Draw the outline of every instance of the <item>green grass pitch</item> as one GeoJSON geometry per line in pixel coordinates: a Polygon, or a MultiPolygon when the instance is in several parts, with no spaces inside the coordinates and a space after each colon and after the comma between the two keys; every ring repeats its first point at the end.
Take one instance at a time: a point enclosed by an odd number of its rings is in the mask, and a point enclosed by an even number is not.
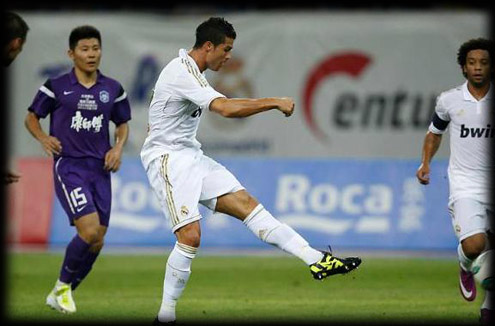
{"type": "MultiPolygon", "coordinates": [[[[480,304],[483,296],[482,290],[474,302],[466,302],[461,298],[458,288],[458,269],[456,259],[438,258],[389,258],[363,257],[363,262],[359,269],[347,275],[335,275],[323,281],[313,280],[307,267],[297,259],[286,255],[269,257],[265,256],[222,256],[200,255],[193,260],[191,277],[177,308],[178,324],[226,321],[240,323],[252,323],[270,321],[307,324],[313,321],[326,321],[321,325],[335,325],[336,321],[389,323],[400,321],[422,324],[439,322],[451,324],[477,324],[480,304]]],[[[6,271],[5,315],[8,321],[71,322],[106,322],[117,321],[136,322],[150,325],[158,310],[161,300],[164,268],[167,255],[135,255],[111,254],[104,251],[88,277],[74,293],[78,312],[72,315],[63,315],[45,306],[45,298],[56,280],[62,259],[62,253],[8,253],[6,271]]]]}

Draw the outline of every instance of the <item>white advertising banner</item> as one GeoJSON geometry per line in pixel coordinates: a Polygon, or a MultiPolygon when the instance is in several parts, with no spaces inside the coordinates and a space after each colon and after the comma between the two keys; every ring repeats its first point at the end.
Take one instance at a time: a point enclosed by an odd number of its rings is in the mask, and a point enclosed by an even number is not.
{"type": "MultiPolygon", "coordinates": [[[[458,47],[468,39],[488,36],[488,15],[477,12],[250,12],[224,15],[237,31],[232,60],[218,72],[208,72],[207,76],[212,86],[229,97],[260,97],[289,96],[295,99],[297,109],[290,119],[275,110],[245,119],[226,119],[209,112],[203,114],[198,137],[206,153],[215,156],[239,156],[349,158],[418,158],[438,93],[465,82],[456,59],[458,47]]],[[[24,50],[10,68],[11,83],[9,101],[12,121],[10,125],[11,151],[15,157],[42,155],[42,149],[22,126],[26,111],[38,89],[47,78],[70,70],[71,62],[67,55],[69,34],[73,27],[85,24],[95,25],[102,33],[103,53],[101,72],[121,82],[128,94],[132,107],[131,131],[126,155],[137,156],[147,132],[147,112],[150,95],[161,69],[177,55],[180,48],[190,49],[194,43],[195,27],[210,16],[115,13],[20,12],[31,28],[24,50]]],[[[448,156],[448,147],[444,143],[438,154],[439,158],[448,156]]]]}

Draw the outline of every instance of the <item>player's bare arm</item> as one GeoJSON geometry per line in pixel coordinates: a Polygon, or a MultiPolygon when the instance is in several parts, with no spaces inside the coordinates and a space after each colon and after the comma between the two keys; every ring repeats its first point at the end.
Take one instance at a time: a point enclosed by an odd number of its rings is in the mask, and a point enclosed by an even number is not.
{"type": "Polygon", "coordinates": [[[276,109],[288,116],[292,115],[294,108],[294,102],[292,98],[286,97],[276,97],[274,98],[246,99],[238,99],[218,98],[212,101],[210,105],[210,110],[228,118],[241,118],[250,116],[262,112],[274,109],[276,109]]]}
{"type": "Polygon", "coordinates": [[[51,157],[55,154],[59,155],[62,150],[62,146],[60,141],[55,137],[49,135],[44,132],[39,121],[39,117],[35,114],[29,111],[25,119],[25,125],[28,130],[33,136],[34,138],[38,140],[47,154],[51,157]]]}
{"type": "Polygon", "coordinates": [[[105,158],[104,168],[108,171],[115,172],[120,168],[123,148],[128,138],[129,130],[128,123],[122,123],[116,127],[115,132],[115,143],[113,147],[106,153],[105,158]]]}
{"type": "Polygon", "coordinates": [[[425,185],[429,184],[430,163],[438,149],[441,143],[442,135],[440,134],[435,134],[431,132],[427,132],[424,141],[422,152],[422,162],[420,166],[417,171],[416,175],[420,183],[425,185]]]}

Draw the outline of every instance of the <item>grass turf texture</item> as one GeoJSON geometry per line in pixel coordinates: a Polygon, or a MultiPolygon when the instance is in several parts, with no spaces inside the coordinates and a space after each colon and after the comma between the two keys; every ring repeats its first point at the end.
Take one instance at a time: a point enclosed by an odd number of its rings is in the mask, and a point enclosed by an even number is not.
{"type": "MultiPolygon", "coordinates": [[[[479,308],[483,294],[480,288],[477,300],[470,303],[461,298],[458,288],[458,265],[454,259],[392,258],[363,257],[363,262],[359,269],[347,275],[335,275],[323,281],[313,280],[308,268],[297,259],[289,256],[260,257],[252,256],[200,256],[194,259],[192,266],[193,273],[177,307],[177,316],[179,324],[230,322],[250,323],[275,321],[307,324],[311,321],[346,322],[400,323],[429,324],[436,323],[461,324],[474,324],[478,322],[479,308]]],[[[7,256],[5,305],[4,310],[8,321],[17,322],[32,321],[54,323],[126,321],[150,325],[158,310],[161,302],[163,275],[166,257],[157,255],[117,255],[102,253],[88,277],[73,294],[78,311],[72,315],[63,315],[45,306],[45,299],[55,282],[63,258],[61,254],[47,253],[31,254],[10,252],[7,256]]]]}

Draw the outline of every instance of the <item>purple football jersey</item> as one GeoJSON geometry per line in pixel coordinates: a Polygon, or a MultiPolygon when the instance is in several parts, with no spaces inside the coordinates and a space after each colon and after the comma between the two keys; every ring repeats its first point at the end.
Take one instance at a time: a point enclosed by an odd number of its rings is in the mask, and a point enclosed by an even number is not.
{"type": "Polygon", "coordinates": [[[126,93],[119,82],[105,76],[98,71],[97,82],[88,89],[78,82],[73,68],[70,72],[55,78],[50,78],[40,88],[28,110],[43,118],[50,114],[50,135],[58,138],[62,145],[62,152],[59,156],[76,158],[87,157],[92,157],[100,159],[104,159],[106,152],[111,148],[109,136],[109,120],[118,125],[131,119],[130,107],[126,93]]]}

